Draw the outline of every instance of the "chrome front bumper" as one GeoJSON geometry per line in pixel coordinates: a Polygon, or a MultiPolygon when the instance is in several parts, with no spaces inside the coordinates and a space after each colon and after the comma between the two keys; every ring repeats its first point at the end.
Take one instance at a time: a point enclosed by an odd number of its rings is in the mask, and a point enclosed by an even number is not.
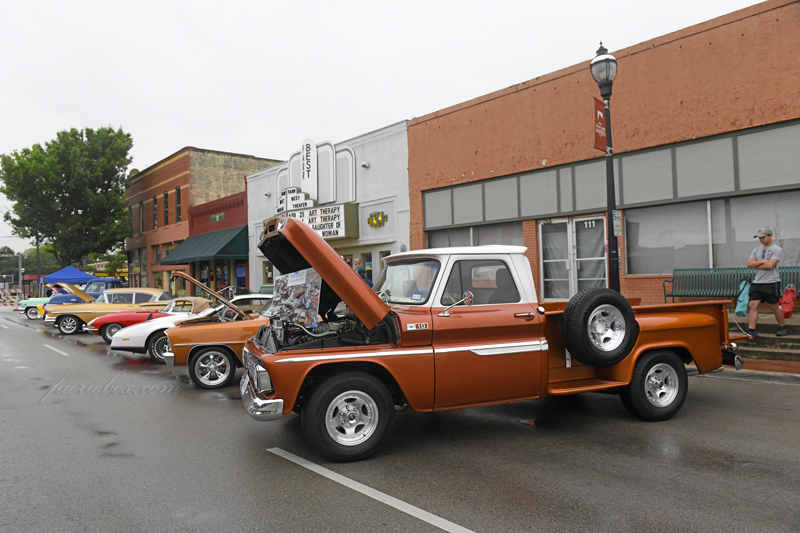
{"type": "Polygon", "coordinates": [[[282,399],[269,399],[261,398],[251,383],[249,372],[245,369],[240,382],[240,390],[243,404],[250,417],[258,421],[265,421],[274,420],[278,418],[282,415],[284,402],[282,399]]]}
{"type": "Polygon", "coordinates": [[[170,352],[165,352],[162,356],[167,365],[174,365],[174,353],[170,352]]]}

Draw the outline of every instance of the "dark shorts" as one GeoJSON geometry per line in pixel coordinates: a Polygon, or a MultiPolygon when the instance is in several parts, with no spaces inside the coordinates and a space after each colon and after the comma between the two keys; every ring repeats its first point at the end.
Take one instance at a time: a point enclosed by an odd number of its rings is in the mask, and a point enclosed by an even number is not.
{"type": "Polygon", "coordinates": [[[758,283],[760,284],[753,283],[750,288],[749,295],[749,301],[762,301],[771,304],[777,304],[780,299],[780,290],[781,282],[775,282],[773,283],[758,283]]]}

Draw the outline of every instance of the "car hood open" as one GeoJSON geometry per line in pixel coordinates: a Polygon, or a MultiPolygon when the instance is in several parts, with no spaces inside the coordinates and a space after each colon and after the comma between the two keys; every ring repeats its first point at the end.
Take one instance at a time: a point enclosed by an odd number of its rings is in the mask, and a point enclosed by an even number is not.
{"type": "Polygon", "coordinates": [[[334,310],[339,301],[343,301],[365,326],[371,329],[385,318],[389,312],[389,308],[327,242],[308,225],[292,217],[281,217],[269,221],[265,226],[266,231],[259,244],[259,248],[264,255],[283,275],[313,267],[323,280],[320,296],[319,314],[324,317],[334,310]]]}
{"type": "Polygon", "coordinates": [[[58,285],[65,288],[77,296],[82,300],[87,303],[91,303],[95,301],[95,299],[75,286],[69,283],[63,282],[59,282],[53,285],[58,285]]]}
{"type": "Polygon", "coordinates": [[[243,319],[251,320],[252,317],[240,309],[227,299],[198,281],[194,278],[180,271],[174,271],[172,277],[180,277],[192,283],[206,292],[221,303],[228,307],[238,314],[243,319]]]}

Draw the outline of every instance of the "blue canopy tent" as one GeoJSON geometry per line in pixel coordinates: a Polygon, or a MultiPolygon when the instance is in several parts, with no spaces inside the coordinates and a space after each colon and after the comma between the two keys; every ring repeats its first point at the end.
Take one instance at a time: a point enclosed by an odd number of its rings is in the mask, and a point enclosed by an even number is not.
{"type": "Polygon", "coordinates": [[[95,276],[83,272],[71,266],[68,266],[60,270],[42,278],[40,283],[45,284],[60,282],[75,284],[84,284],[97,279],[95,276]]]}

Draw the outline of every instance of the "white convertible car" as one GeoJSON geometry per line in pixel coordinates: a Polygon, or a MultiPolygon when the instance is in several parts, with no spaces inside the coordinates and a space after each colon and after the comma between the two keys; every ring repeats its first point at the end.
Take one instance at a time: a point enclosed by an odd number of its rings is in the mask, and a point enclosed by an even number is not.
{"type": "MultiPolygon", "coordinates": [[[[111,350],[126,351],[134,353],[147,353],[154,362],[161,364],[165,363],[163,355],[168,350],[169,344],[168,338],[164,332],[178,323],[194,318],[213,315],[225,309],[225,305],[219,305],[205,309],[196,314],[190,314],[182,313],[153,319],[120,329],[111,338],[111,350]]],[[[256,311],[271,301],[271,296],[262,294],[246,294],[233,297],[230,301],[243,311],[247,313],[256,311]]]]}

